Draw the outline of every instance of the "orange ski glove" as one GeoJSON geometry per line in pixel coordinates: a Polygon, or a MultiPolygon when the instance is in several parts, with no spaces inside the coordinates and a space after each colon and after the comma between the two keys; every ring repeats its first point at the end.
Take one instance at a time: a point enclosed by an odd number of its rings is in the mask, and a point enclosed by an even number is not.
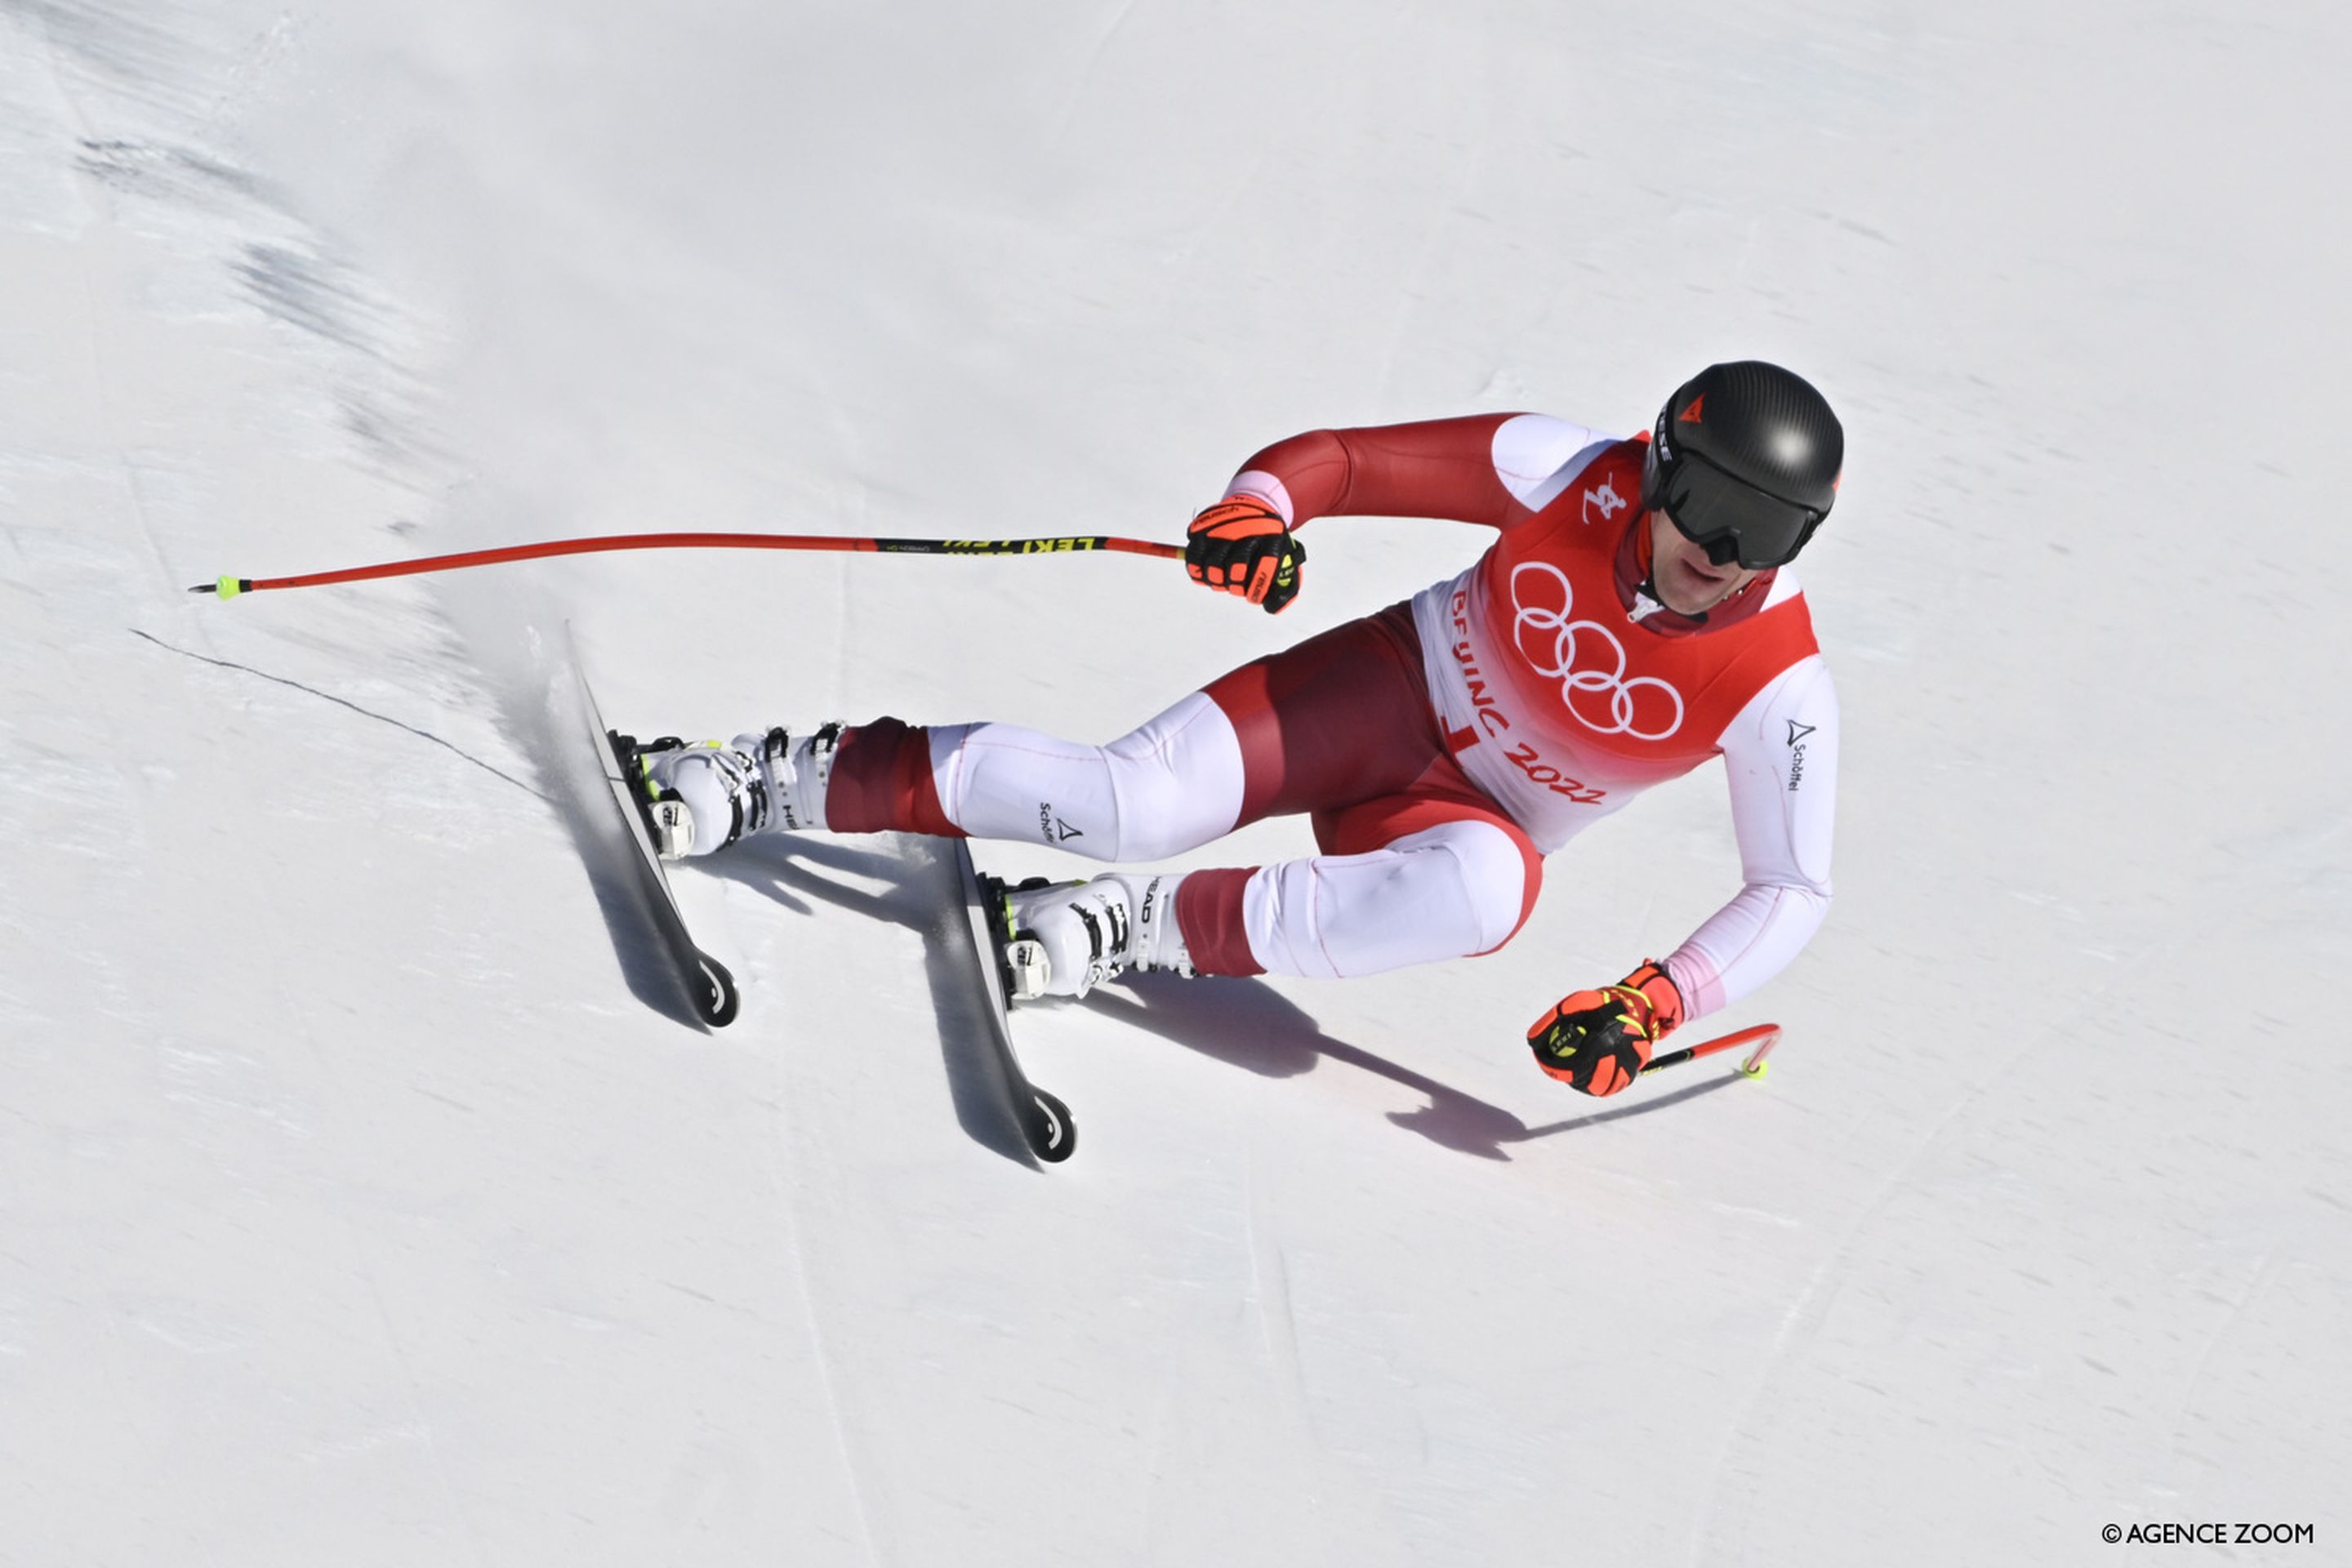
{"type": "Polygon", "coordinates": [[[1208,587],[1242,596],[1273,614],[1285,609],[1298,593],[1305,551],[1278,512],[1253,496],[1231,496],[1196,514],[1188,532],[1185,559],[1189,575],[1208,587]]]}
{"type": "Polygon", "coordinates": [[[1683,1000],[1675,984],[1659,963],[1646,961],[1617,984],[1568,994],[1528,1031],[1528,1041],[1541,1070],[1582,1092],[1602,1098],[1623,1089],[1649,1063],[1654,1046],[1682,1022],[1683,1000]]]}

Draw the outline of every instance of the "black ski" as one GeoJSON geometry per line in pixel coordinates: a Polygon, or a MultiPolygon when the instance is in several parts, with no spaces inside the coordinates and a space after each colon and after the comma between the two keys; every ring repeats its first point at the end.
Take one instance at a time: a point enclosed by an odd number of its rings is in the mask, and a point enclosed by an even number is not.
{"type": "Polygon", "coordinates": [[[603,761],[602,773],[634,847],[639,883],[662,936],[664,949],[703,1022],[713,1027],[730,1025],[739,1014],[740,999],[735,981],[726,967],[695,945],[658,856],[650,816],[650,804],[641,785],[637,741],[606,728],[583,672],[578,681],[603,761]]]}
{"type": "Polygon", "coordinates": [[[1057,1097],[1031,1084],[1020,1065],[1013,1043],[1008,1010],[1004,883],[976,872],[966,840],[955,839],[952,847],[991,1021],[990,1037],[1018,1125],[1032,1153],[1043,1163],[1056,1163],[1068,1159],[1075,1150],[1076,1131],[1067,1106],[1057,1097]]]}

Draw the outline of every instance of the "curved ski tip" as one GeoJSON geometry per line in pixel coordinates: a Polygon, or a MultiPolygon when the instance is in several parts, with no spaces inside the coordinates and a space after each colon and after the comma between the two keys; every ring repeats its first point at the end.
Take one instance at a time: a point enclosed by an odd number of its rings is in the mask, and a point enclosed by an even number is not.
{"type": "Polygon", "coordinates": [[[697,998],[698,1009],[706,1024],[713,1027],[723,1027],[734,1021],[740,1012],[740,994],[733,977],[725,966],[707,954],[697,952],[705,988],[697,998]]]}
{"type": "Polygon", "coordinates": [[[1029,1089],[1030,1102],[1023,1117],[1024,1137],[1033,1153],[1043,1162],[1055,1164],[1068,1160],[1076,1149],[1076,1131],[1067,1106],[1055,1096],[1033,1087],[1029,1089]]]}

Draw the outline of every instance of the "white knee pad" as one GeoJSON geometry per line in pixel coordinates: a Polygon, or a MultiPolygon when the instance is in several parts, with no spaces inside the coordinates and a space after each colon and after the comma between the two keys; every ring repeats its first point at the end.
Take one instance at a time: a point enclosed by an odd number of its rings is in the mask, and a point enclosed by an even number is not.
{"type": "Polygon", "coordinates": [[[1070,742],[1008,724],[936,727],[930,732],[932,778],[948,818],[972,837],[1037,841],[1099,860],[1118,862],[1165,857],[1202,845],[1231,830],[1239,816],[1244,790],[1239,742],[1225,714],[1205,695],[1194,693],[1118,741],[1099,747],[1070,742]]]}
{"type": "Polygon", "coordinates": [[[1373,973],[1412,964],[1486,952],[1505,942],[1518,923],[1527,891],[1528,868],[1513,837],[1492,823],[1448,823],[1403,837],[1378,851],[1349,857],[1319,857],[1265,867],[1252,877],[1244,890],[1244,919],[1254,957],[1269,973],[1330,978],[1373,973]]]}
{"type": "Polygon", "coordinates": [[[1181,853],[1232,832],[1239,816],[1244,795],[1244,766],[1238,738],[1228,717],[1209,697],[1196,692],[1136,730],[1102,748],[1119,824],[1118,859],[1148,860],[1181,853]]]}

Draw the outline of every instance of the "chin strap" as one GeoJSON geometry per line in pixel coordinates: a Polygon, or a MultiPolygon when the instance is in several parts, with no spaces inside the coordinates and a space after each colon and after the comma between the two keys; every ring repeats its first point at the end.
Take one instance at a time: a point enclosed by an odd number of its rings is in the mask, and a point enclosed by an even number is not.
{"type": "Polygon", "coordinates": [[[1688,614],[1673,610],[1664,605],[1653,578],[1646,575],[1635,588],[1635,605],[1630,613],[1633,619],[1638,623],[1658,614],[1670,615],[1687,624],[1686,629],[1695,629],[1706,626],[1709,612],[1688,614]]]}
{"type": "Polygon", "coordinates": [[[1654,583],[1650,521],[1654,513],[1644,510],[1635,513],[1620,544],[1615,560],[1615,578],[1624,607],[1635,622],[1669,636],[1696,631],[1705,624],[1706,616],[1687,616],[1664,605],[1654,583]],[[1663,616],[1663,625],[1650,625],[1663,616]]]}
{"type": "Polygon", "coordinates": [[[1637,624],[1663,613],[1688,624],[1685,629],[1695,629],[1706,624],[1707,614],[1685,615],[1665,605],[1654,582],[1654,563],[1649,522],[1653,513],[1646,510],[1637,515],[1633,525],[1632,571],[1638,575],[1630,613],[1637,624]]]}

